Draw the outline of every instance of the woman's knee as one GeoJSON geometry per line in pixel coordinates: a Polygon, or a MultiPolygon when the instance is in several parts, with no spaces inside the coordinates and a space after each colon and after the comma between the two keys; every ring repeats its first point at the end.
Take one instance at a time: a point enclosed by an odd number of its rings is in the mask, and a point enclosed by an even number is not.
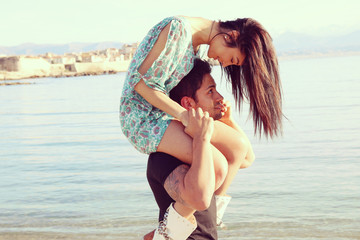
{"type": "Polygon", "coordinates": [[[240,165],[245,159],[247,153],[249,149],[249,144],[247,140],[243,137],[242,136],[235,139],[237,147],[232,149],[231,148],[232,153],[228,160],[230,165],[240,165]]]}
{"type": "Polygon", "coordinates": [[[223,123],[216,120],[215,133],[212,142],[215,147],[221,151],[221,152],[226,158],[229,165],[240,165],[244,160],[249,148],[249,143],[247,137],[223,123]]]}

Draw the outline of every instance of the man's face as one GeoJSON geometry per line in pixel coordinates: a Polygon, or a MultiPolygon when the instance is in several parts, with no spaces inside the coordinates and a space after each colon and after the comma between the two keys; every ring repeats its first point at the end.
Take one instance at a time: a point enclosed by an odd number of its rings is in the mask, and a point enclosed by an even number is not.
{"type": "Polygon", "coordinates": [[[195,102],[196,104],[195,108],[201,107],[203,110],[209,112],[210,117],[211,117],[215,120],[221,119],[222,115],[222,113],[221,115],[223,96],[216,90],[216,84],[214,80],[210,74],[205,74],[203,78],[203,81],[201,86],[196,92],[196,98],[195,102]]]}

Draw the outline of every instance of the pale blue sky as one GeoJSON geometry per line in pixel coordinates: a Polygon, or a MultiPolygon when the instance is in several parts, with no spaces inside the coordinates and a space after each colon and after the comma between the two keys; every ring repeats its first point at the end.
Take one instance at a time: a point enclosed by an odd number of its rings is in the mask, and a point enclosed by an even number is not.
{"type": "Polygon", "coordinates": [[[151,27],[165,17],[175,15],[199,16],[215,20],[221,19],[225,20],[240,17],[251,17],[260,21],[274,37],[285,31],[289,31],[313,34],[333,34],[346,33],[360,29],[360,19],[359,15],[360,1],[356,0],[299,0],[295,1],[285,0],[181,0],[174,1],[170,0],[103,0],[99,1],[89,0],[13,0],[9,1],[1,0],[0,19],[0,46],[12,46],[27,42],[42,44],[46,43],[55,44],[74,42],[91,42],[108,41],[133,42],[140,41],[151,27]]]}

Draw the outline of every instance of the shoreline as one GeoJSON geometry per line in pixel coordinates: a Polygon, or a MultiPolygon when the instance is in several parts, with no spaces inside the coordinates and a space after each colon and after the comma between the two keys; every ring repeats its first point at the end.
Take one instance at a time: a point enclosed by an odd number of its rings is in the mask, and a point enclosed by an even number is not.
{"type": "MultiPolygon", "coordinates": [[[[68,77],[91,76],[112,74],[116,74],[120,72],[126,72],[130,61],[127,62],[127,64],[122,63],[121,70],[113,68],[113,66],[107,68],[106,64],[102,65],[101,67],[97,66],[93,69],[89,68],[92,64],[94,67],[94,63],[90,63],[88,67],[82,71],[78,72],[66,71],[56,71],[52,72],[40,71],[29,72],[7,71],[0,71],[0,86],[18,85],[27,84],[35,84],[28,82],[23,82],[20,80],[27,80],[35,78],[59,78],[68,77]]],[[[277,57],[281,61],[287,61],[303,59],[329,58],[334,57],[359,56],[360,52],[331,52],[327,53],[319,53],[297,54],[282,54],[277,57]]]]}
{"type": "Polygon", "coordinates": [[[103,75],[116,74],[124,71],[117,71],[109,70],[111,71],[93,72],[85,72],[81,73],[71,72],[67,72],[55,75],[34,75],[22,74],[18,72],[8,72],[4,75],[1,71],[0,74],[0,86],[22,85],[25,85],[34,84],[36,83],[26,82],[22,81],[24,80],[28,80],[38,78],[64,78],[71,77],[90,76],[103,75]]]}
{"type": "Polygon", "coordinates": [[[0,83],[3,79],[3,86],[5,81],[12,80],[20,80],[25,79],[50,77],[54,78],[65,77],[72,77],[94,75],[113,74],[119,72],[125,72],[128,68],[133,55],[137,49],[138,43],[130,44],[126,44],[120,49],[112,48],[108,48],[104,50],[99,50],[87,52],[74,53],[66,53],[62,55],[58,55],[50,53],[46,53],[42,55],[34,56],[30,55],[0,56],[0,83]]]}

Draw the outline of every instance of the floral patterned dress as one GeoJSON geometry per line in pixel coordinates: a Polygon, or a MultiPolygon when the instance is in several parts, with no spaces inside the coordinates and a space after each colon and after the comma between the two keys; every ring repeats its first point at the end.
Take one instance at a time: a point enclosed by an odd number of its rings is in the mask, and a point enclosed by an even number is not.
{"type": "Polygon", "coordinates": [[[120,122],[123,133],[134,147],[141,152],[147,154],[155,152],[165,131],[173,117],[153,106],[148,102],[134,90],[135,86],[142,78],[146,85],[153,89],[160,91],[167,95],[193,67],[194,57],[195,57],[192,42],[192,38],[191,27],[185,18],[177,16],[178,17],[170,17],[163,20],[152,28],[144,39],[140,44],[133,58],[129,68],[123,88],[120,103],[120,122]],[[138,69],[154,45],[160,33],[169,23],[171,24],[165,47],[158,58],[154,62],[147,72],[142,76],[138,71],[138,69]]]}

